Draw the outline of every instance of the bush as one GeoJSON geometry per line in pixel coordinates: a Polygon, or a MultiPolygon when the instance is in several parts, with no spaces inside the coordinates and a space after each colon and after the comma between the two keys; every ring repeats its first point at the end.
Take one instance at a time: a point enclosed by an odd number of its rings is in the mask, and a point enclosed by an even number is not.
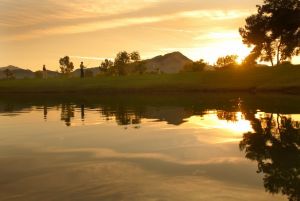
{"type": "Polygon", "coordinates": [[[205,61],[201,59],[201,60],[187,64],[184,66],[182,71],[180,72],[198,72],[203,71],[208,64],[204,62],[205,61]]]}

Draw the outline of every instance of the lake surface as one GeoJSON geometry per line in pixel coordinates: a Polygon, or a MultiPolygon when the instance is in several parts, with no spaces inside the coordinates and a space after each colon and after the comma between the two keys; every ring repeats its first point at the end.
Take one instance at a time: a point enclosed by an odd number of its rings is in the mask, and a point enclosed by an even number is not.
{"type": "Polygon", "coordinates": [[[245,200],[300,200],[300,96],[294,96],[269,94],[265,95],[237,94],[193,94],[105,96],[77,95],[1,95],[0,100],[0,200],[44,200],[103,200],[142,201],[245,200]]]}

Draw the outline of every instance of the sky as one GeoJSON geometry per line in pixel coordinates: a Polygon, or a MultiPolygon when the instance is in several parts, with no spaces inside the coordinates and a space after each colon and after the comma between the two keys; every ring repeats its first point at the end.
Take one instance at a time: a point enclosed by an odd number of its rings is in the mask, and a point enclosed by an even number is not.
{"type": "Polygon", "coordinates": [[[250,51],[242,42],[237,29],[245,24],[245,18],[255,12],[255,5],[260,4],[263,0],[149,0],[27,0],[0,0],[0,66],[13,65],[34,70],[40,69],[44,63],[49,69],[58,70],[58,59],[68,54],[77,67],[82,60],[87,67],[98,66],[104,58],[114,58],[118,51],[139,51],[143,60],[155,56],[175,51],[179,51],[194,60],[203,59],[213,64],[219,56],[230,54],[238,54],[241,61],[250,51]]]}

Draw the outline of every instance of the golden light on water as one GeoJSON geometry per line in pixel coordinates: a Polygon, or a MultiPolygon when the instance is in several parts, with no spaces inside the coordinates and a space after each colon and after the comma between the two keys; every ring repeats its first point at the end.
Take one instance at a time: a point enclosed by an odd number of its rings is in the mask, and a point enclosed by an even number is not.
{"type": "Polygon", "coordinates": [[[206,129],[208,133],[204,133],[205,136],[200,135],[198,140],[213,144],[235,142],[239,142],[242,138],[244,133],[250,132],[253,130],[250,121],[244,119],[242,112],[235,113],[235,121],[225,120],[221,120],[218,116],[216,111],[210,111],[202,117],[198,116],[193,116],[187,119],[187,127],[191,128],[195,130],[200,129],[206,129]],[[212,132],[216,130],[220,130],[218,132],[212,132]],[[215,133],[219,133],[216,136],[215,133]]]}

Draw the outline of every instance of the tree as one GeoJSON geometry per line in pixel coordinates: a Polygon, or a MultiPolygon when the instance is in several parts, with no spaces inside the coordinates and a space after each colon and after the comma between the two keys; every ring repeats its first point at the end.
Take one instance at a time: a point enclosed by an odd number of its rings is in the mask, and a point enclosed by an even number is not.
{"type": "Polygon", "coordinates": [[[236,66],[237,64],[237,60],[238,56],[236,55],[228,55],[224,57],[219,57],[217,60],[216,65],[221,68],[230,67],[236,66]]]}
{"type": "Polygon", "coordinates": [[[9,69],[6,69],[2,72],[5,74],[7,80],[8,79],[15,79],[14,73],[9,69]]]}
{"type": "Polygon", "coordinates": [[[74,67],[73,62],[71,62],[69,57],[68,56],[64,56],[66,57],[60,58],[59,62],[61,71],[62,74],[66,74],[67,75],[71,73],[74,69],[74,67]]]}
{"type": "Polygon", "coordinates": [[[252,52],[242,61],[242,66],[245,67],[255,67],[256,63],[257,64],[256,60],[258,56],[257,53],[254,52],[256,51],[252,52]]]}
{"type": "Polygon", "coordinates": [[[105,59],[101,64],[99,68],[100,70],[100,72],[107,73],[109,70],[110,69],[114,66],[114,64],[111,60],[105,59]]]}
{"type": "Polygon", "coordinates": [[[138,61],[140,62],[136,62],[132,65],[134,65],[134,73],[143,74],[147,71],[147,67],[144,61],[138,61]]]}
{"type": "Polygon", "coordinates": [[[186,64],[183,68],[182,72],[198,72],[203,71],[208,64],[202,59],[201,59],[198,61],[186,64]]]}
{"type": "Polygon", "coordinates": [[[241,35],[243,39],[243,43],[254,47],[251,53],[251,56],[256,59],[260,59],[262,61],[270,61],[272,66],[274,66],[274,60],[276,60],[278,65],[282,62],[290,59],[294,56],[300,54],[300,0],[264,0],[264,4],[258,7],[257,14],[252,15],[246,19],[246,25],[242,28],[239,29],[241,35]]]}
{"type": "Polygon", "coordinates": [[[133,62],[137,62],[141,60],[141,58],[139,52],[135,51],[130,54],[130,58],[133,62]]]}
{"type": "Polygon", "coordinates": [[[127,73],[125,67],[126,69],[126,65],[130,63],[131,60],[130,55],[130,54],[125,51],[121,51],[123,52],[119,52],[116,57],[115,60],[114,65],[115,63],[116,70],[118,75],[125,75],[127,73]]]}

